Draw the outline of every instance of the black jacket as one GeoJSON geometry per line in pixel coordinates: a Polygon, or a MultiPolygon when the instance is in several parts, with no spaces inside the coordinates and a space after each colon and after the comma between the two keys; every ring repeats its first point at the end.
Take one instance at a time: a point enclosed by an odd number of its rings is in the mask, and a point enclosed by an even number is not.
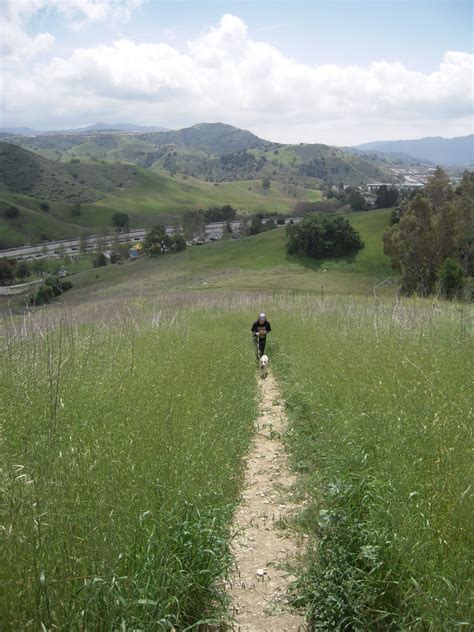
{"type": "Polygon", "coordinates": [[[267,333],[271,332],[271,327],[269,322],[266,320],[262,325],[258,320],[253,323],[251,330],[253,333],[258,332],[261,334],[264,333],[264,335],[259,337],[265,337],[267,333]]]}

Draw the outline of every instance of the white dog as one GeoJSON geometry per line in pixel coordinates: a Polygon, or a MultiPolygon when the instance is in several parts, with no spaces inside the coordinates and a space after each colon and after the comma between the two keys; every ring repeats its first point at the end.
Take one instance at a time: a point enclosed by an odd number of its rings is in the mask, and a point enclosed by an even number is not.
{"type": "Polygon", "coordinates": [[[267,368],[269,360],[267,354],[266,356],[265,354],[260,357],[259,361],[260,375],[262,379],[266,378],[267,376],[267,368]]]}

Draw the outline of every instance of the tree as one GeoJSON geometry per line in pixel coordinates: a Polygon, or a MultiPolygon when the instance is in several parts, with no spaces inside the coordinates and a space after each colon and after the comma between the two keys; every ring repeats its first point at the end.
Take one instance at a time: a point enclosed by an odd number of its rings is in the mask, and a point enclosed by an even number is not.
{"type": "Polygon", "coordinates": [[[112,217],[112,224],[114,227],[121,228],[125,231],[129,231],[129,218],[128,214],[121,212],[116,212],[112,217]]]}
{"type": "MultiPolygon", "coordinates": [[[[454,193],[444,172],[439,167],[428,183],[424,192],[418,192],[410,201],[400,216],[400,221],[385,232],[384,239],[384,250],[392,259],[392,266],[401,273],[401,290],[408,294],[415,292],[423,296],[430,294],[435,290],[437,281],[443,286],[440,275],[453,275],[453,265],[444,263],[449,259],[460,265],[464,274],[474,274],[473,244],[474,240],[473,209],[474,189],[474,174],[466,172],[461,183],[454,193]]],[[[441,294],[448,296],[450,291],[441,290],[441,294]]]]}
{"type": "Polygon", "coordinates": [[[230,221],[226,222],[223,232],[223,239],[227,239],[231,238],[233,234],[233,231],[230,221]]]}
{"type": "Polygon", "coordinates": [[[30,305],[39,305],[47,303],[54,299],[54,297],[58,296],[72,287],[72,283],[56,276],[49,276],[40,286],[39,288],[36,288],[35,292],[29,296],[27,300],[30,305]]]}
{"type": "Polygon", "coordinates": [[[38,259],[34,259],[31,265],[32,271],[33,272],[38,276],[42,275],[43,272],[47,270],[48,264],[47,260],[43,258],[36,258],[38,259]]]}
{"type": "Polygon", "coordinates": [[[266,231],[275,229],[278,226],[273,218],[268,218],[264,225],[264,230],[266,231]]]}
{"type": "Polygon", "coordinates": [[[356,252],[364,246],[359,234],[347,220],[340,216],[333,217],[316,214],[307,215],[301,223],[287,226],[287,233],[288,237],[287,248],[288,253],[304,255],[316,258],[331,257],[340,257],[356,252]]]}
{"type": "Polygon", "coordinates": [[[14,219],[18,217],[20,212],[18,208],[14,206],[9,206],[4,210],[4,214],[6,218],[10,219],[14,219]]]}
{"type": "Polygon", "coordinates": [[[175,253],[184,250],[186,247],[186,242],[183,236],[179,234],[171,236],[167,235],[163,226],[157,225],[148,232],[143,241],[143,245],[146,251],[149,256],[158,256],[168,252],[173,252],[175,253]]]}
{"type": "Polygon", "coordinates": [[[250,234],[249,231],[249,221],[247,217],[243,217],[240,222],[241,227],[240,232],[242,236],[247,236],[250,234]]]}
{"type": "Polygon", "coordinates": [[[130,259],[130,249],[131,245],[127,241],[127,243],[122,242],[118,244],[116,252],[117,259],[118,261],[130,259]]]}
{"type": "Polygon", "coordinates": [[[103,252],[107,249],[108,237],[108,231],[106,226],[102,226],[98,232],[98,235],[96,239],[93,243],[95,251],[98,252],[103,252]]]}
{"type": "Polygon", "coordinates": [[[15,259],[1,258],[0,261],[0,284],[5,285],[11,283],[15,277],[16,261],[15,259]]]}
{"type": "Polygon", "coordinates": [[[446,258],[439,271],[439,290],[442,297],[450,300],[460,295],[464,287],[465,275],[462,266],[451,257],[446,258]]]}
{"type": "Polygon", "coordinates": [[[143,245],[145,250],[149,256],[157,256],[163,253],[165,247],[165,243],[167,236],[164,227],[160,225],[156,225],[147,233],[143,241],[143,245]]]}
{"type": "Polygon", "coordinates": [[[459,241],[459,249],[458,258],[466,274],[470,276],[474,276],[474,206],[473,202],[474,198],[474,171],[465,171],[461,182],[456,189],[454,197],[454,203],[459,214],[461,230],[461,237],[459,241]]]}
{"type": "Polygon", "coordinates": [[[50,209],[50,205],[46,202],[41,202],[39,206],[40,206],[40,209],[46,212],[48,212],[50,209]]]}
{"type": "Polygon", "coordinates": [[[271,186],[271,181],[269,180],[270,179],[266,177],[262,179],[262,189],[265,190],[269,190],[271,186]]]}
{"type": "Polygon", "coordinates": [[[85,254],[88,246],[87,237],[85,233],[81,233],[79,240],[79,251],[81,254],[85,254]]]}
{"type": "Polygon", "coordinates": [[[107,265],[107,258],[103,252],[99,251],[95,254],[95,255],[93,259],[93,266],[96,267],[102,267],[107,265]]]}
{"type": "Polygon", "coordinates": [[[249,229],[249,234],[251,235],[255,235],[260,233],[264,231],[264,227],[261,216],[256,216],[252,218],[249,229]]]}
{"type": "Polygon", "coordinates": [[[25,261],[20,261],[17,265],[16,270],[16,274],[22,281],[31,274],[30,268],[27,262],[25,261]]]}
{"type": "Polygon", "coordinates": [[[81,209],[81,204],[80,202],[76,202],[73,206],[71,212],[72,216],[77,217],[81,215],[82,207],[81,209]]]}
{"type": "Polygon", "coordinates": [[[205,218],[204,211],[201,209],[184,212],[183,221],[183,227],[184,235],[186,239],[191,239],[197,235],[203,232],[205,224],[205,218]]]}
{"type": "Polygon", "coordinates": [[[232,206],[227,204],[222,206],[221,208],[217,207],[211,207],[204,211],[204,219],[206,223],[216,222],[231,221],[235,219],[236,215],[236,211],[232,206]]]}
{"type": "Polygon", "coordinates": [[[422,194],[418,194],[414,199],[407,210],[401,218],[399,223],[386,230],[384,237],[384,251],[391,257],[393,267],[401,272],[402,291],[407,294],[415,292],[423,296],[429,295],[433,291],[436,280],[436,236],[433,221],[433,211],[430,203],[422,194]]]}
{"type": "Polygon", "coordinates": [[[329,199],[327,200],[322,200],[314,202],[297,202],[294,208],[294,212],[297,216],[309,213],[334,213],[341,208],[342,204],[339,200],[333,199],[329,199]]]}
{"type": "Polygon", "coordinates": [[[393,226],[394,224],[398,224],[400,220],[400,207],[395,207],[397,208],[392,209],[390,216],[390,225],[393,226]]]}
{"type": "Polygon", "coordinates": [[[356,188],[352,188],[350,194],[349,200],[352,211],[362,211],[367,209],[367,204],[363,196],[360,191],[356,188]]]}
{"type": "Polygon", "coordinates": [[[183,236],[178,234],[179,235],[174,235],[171,239],[171,243],[169,248],[171,252],[179,252],[185,249],[186,249],[186,242],[183,236]]]}
{"type": "Polygon", "coordinates": [[[454,192],[450,184],[449,179],[446,173],[441,167],[437,167],[433,175],[429,180],[425,187],[424,191],[431,204],[434,211],[437,212],[443,204],[452,200],[454,196],[454,192]]]}
{"type": "Polygon", "coordinates": [[[399,194],[397,190],[393,187],[388,187],[385,185],[383,185],[379,187],[378,186],[375,203],[376,208],[387,208],[395,206],[398,202],[399,198],[399,194]]]}

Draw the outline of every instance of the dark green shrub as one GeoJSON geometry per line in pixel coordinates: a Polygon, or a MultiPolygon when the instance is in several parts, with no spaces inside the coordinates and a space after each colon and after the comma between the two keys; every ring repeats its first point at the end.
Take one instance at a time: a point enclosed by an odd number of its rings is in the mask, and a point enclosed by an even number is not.
{"type": "Polygon", "coordinates": [[[30,295],[27,299],[27,303],[30,305],[41,305],[46,304],[64,292],[72,288],[73,287],[72,282],[61,279],[57,276],[49,276],[36,290],[34,294],[30,295]]]}
{"type": "Polygon", "coordinates": [[[448,256],[442,265],[439,271],[439,291],[442,297],[450,300],[460,295],[464,287],[465,279],[464,271],[460,263],[448,256]]]}
{"type": "Polygon", "coordinates": [[[20,213],[19,209],[17,207],[13,206],[9,206],[4,210],[4,214],[6,218],[10,219],[14,219],[18,217],[20,213]]]}
{"type": "Polygon", "coordinates": [[[102,252],[98,252],[93,259],[93,266],[96,267],[102,267],[107,265],[107,257],[102,252]]]}
{"type": "Polygon", "coordinates": [[[287,231],[288,238],[287,247],[288,254],[298,254],[316,258],[333,257],[340,257],[354,253],[365,246],[360,236],[347,219],[340,216],[330,217],[319,214],[310,214],[301,223],[288,226],[287,231]]]}
{"type": "Polygon", "coordinates": [[[16,259],[0,258],[0,284],[3,285],[8,284],[12,282],[15,276],[16,264],[16,259]]]}

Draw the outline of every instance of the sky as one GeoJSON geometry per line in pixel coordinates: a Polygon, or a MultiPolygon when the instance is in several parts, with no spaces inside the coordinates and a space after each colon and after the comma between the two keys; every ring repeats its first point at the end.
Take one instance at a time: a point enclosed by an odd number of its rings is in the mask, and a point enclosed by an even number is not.
{"type": "Polygon", "coordinates": [[[202,122],[223,122],[247,129],[266,139],[285,143],[318,142],[343,146],[372,141],[436,136],[451,137],[473,133],[474,73],[473,36],[473,5],[471,0],[13,0],[0,0],[0,127],[26,126],[41,130],[70,129],[99,122],[161,126],[176,129],[202,122]]]}

